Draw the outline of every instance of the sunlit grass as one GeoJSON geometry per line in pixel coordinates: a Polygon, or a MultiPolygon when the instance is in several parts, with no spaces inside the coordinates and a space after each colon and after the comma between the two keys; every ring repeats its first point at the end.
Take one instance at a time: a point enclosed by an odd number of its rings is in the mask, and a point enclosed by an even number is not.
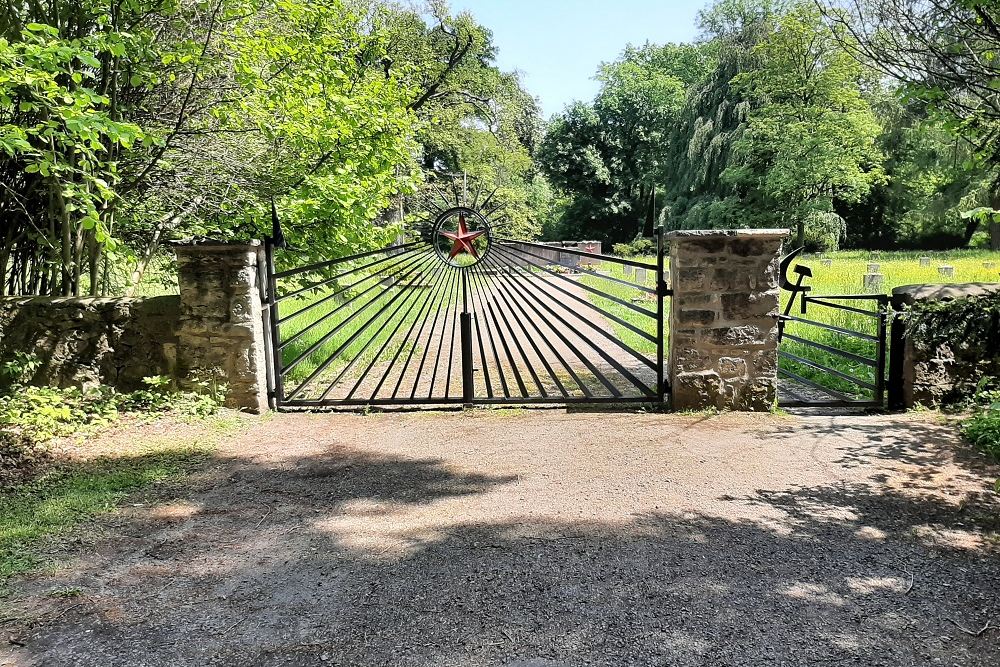
{"type": "MultiPolygon", "coordinates": [[[[653,294],[593,275],[580,274],[579,282],[649,311],[655,312],[657,308],[657,298],[653,294]]],[[[589,301],[602,311],[619,318],[641,330],[655,337],[657,332],[656,319],[612,300],[587,291],[585,293],[589,301]]],[[[598,269],[602,274],[655,289],[656,279],[656,272],[652,269],[645,270],[613,262],[602,262],[598,269]]],[[[656,350],[656,343],[615,321],[607,319],[618,338],[625,344],[655,360],[656,350]]],[[[641,258],[638,260],[655,266],[655,257],[651,258],[641,258]]],[[[664,308],[664,323],[668,311],[664,308]]],[[[664,337],[668,335],[664,325],[664,337]]]]}
{"type": "MultiPolygon", "coordinates": [[[[994,282],[1000,281],[1000,253],[978,250],[961,250],[948,252],[917,252],[847,251],[799,258],[796,263],[809,267],[814,275],[803,283],[811,287],[810,296],[865,294],[864,277],[878,263],[877,272],[883,276],[881,289],[868,291],[889,295],[894,287],[915,284],[994,282]],[[953,276],[946,275],[938,269],[949,266],[953,268],[953,276]],[[926,265],[920,264],[922,256],[930,259],[926,265]],[[986,266],[990,262],[997,264],[993,269],[986,266]]],[[[789,323],[786,327],[787,333],[870,359],[877,359],[877,343],[799,323],[789,323]]],[[[860,379],[870,384],[875,384],[876,368],[787,339],[782,344],[783,350],[860,379]]],[[[878,335],[878,319],[817,304],[808,304],[806,314],[801,313],[800,303],[797,299],[791,313],[811,320],[873,335],[878,335]]],[[[831,374],[783,358],[780,363],[782,367],[813,381],[854,398],[873,398],[873,392],[831,374]]],[[[875,301],[852,300],[836,302],[854,307],[875,311],[879,308],[875,301]]],[[[782,307],[787,303],[789,292],[782,292],[782,307]]]]}

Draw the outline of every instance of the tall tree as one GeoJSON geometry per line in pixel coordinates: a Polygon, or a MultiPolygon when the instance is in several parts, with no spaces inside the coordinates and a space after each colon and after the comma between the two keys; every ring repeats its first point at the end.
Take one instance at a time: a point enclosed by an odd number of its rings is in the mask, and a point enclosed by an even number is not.
{"type": "Polygon", "coordinates": [[[865,68],[841,46],[844,35],[836,35],[823,24],[820,10],[811,3],[798,4],[778,21],[775,32],[755,48],[760,66],[735,78],[733,82],[761,104],[750,118],[747,129],[737,147],[742,159],[728,170],[726,177],[736,182],[747,179],[757,181],[772,206],[796,227],[797,244],[805,244],[807,221],[829,223],[835,200],[854,203],[869,193],[873,184],[883,180],[882,157],[875,144],[881,128],[861,90],[865,75],[865,68]]]}
{"type": "Polygon", "coordinates": [[[662,215],[664,224],[670,228],[716,228],[765,227],[774,225],[773,212],[764,202],[759,188],[747,181],[736,183],[721,178],[733,159],[733,148],[745,132],[748,120],[760,103],[741,88],[732,84],[733,78],[756,67],[760,57],[754,49],[773,32],[777,18],[784,9],[784,3],[776,0],[720,0],[699,14],[699,24],[706,47],[718,54],[715,66],[703,80],[690,88],[684,107],[678,114],[671,135],[666,162],[670,165],[671,175],[666,179],[665,206],[662,215]]]}
{"type": "Polygon", "coordinates": [[[671,175],[670,166],[664,159],[669,153],[671,130],[690,86],[702,79],[711,66],[712,52],[698,45],[646,45],[642,47],[628,47],[617,61],[603,65],[598,74],[601,90],[592,104],[577,103],[553,119],[538,155],[541,166],[552,182],[572,195],[575,200],[566,214],[588,221],[582,230],[606,240],[621,241],[652,233],[658,203],[657,193],[671,175]]]}
{"type": "Polygon", "coordinates": [[[992,248],[1000,251],[1000,59],[996,55],[1000,46],[1000,7],[995,0],[845,0],[835,4],[839,11],[827,10],[827,16],[840,30],[844,44],[861,59],[903,83],[909,95],[922,100],[947,119],[950,129],[969,143],[975,155],[993,175],[987,205],[968,218],[971,230],[983,221],[990,221],[992,248]]]}

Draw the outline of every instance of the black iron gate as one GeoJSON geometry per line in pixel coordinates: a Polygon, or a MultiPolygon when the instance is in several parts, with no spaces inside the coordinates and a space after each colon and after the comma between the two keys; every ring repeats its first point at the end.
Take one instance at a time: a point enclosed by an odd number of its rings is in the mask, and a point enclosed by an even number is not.
{"type": "Polygon", "coordinates": [[[267,243],[267,294],[271,340],[272,395],[275,407],[430,405],[663,402],[667,389],[664,374],[664,255],[661,235],[653,261],[605,256],[594,247],[565,247],[496,237],[486,217],[465,205],[442,210],[423,238],[374,251],[277,271],[276,265],[293,264],[296,252],[267,243]]]}
{"type": "Polygon", "coordinates": [[[889,296],[880,294],[851,294],[813,295],[803,280],[812,276],[811,268],[799,265],[794,268],[797,278],[793,284],[785,275],[799,249],[782,260],[782,287],[789,292],[779,322],[779,404],[788,407],[808,406],[839,407],[883,407],[886,399],[887,333],[892,316],[889,296]]]}

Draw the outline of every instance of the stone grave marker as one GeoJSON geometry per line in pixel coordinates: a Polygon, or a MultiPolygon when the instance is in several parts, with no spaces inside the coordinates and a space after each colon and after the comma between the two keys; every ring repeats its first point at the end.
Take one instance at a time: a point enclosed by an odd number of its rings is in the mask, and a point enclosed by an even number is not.
{"type": "Polygon", "coordinates": [[[884,274],[876,273],[870,273],[863,276],[863,285],[866,292],[878,292],[882,291],[884,283],[884,274]]]}

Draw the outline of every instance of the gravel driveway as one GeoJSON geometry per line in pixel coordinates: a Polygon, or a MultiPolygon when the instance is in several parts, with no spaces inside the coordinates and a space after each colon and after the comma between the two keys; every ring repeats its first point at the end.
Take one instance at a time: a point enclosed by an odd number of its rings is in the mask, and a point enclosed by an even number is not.
{"type": "Polygon", "coordinates": [[[701,416],[545,411],[486,411],[468,414],[282,415],[252,421],[218,453],[215,461],[172,499],[121,511],[59,571],[21,581],[12,603],[22,620],[6,626],[0,665],[497,665],[545,667],[568,665],[991,665],[1000,664],[1000,510],[992,484],[999,474],[958,443],[952,430],[928,416],[701,416]],[[47,594],[60,586],[80,587],[84,595],[63,600],[47,594]]]}

